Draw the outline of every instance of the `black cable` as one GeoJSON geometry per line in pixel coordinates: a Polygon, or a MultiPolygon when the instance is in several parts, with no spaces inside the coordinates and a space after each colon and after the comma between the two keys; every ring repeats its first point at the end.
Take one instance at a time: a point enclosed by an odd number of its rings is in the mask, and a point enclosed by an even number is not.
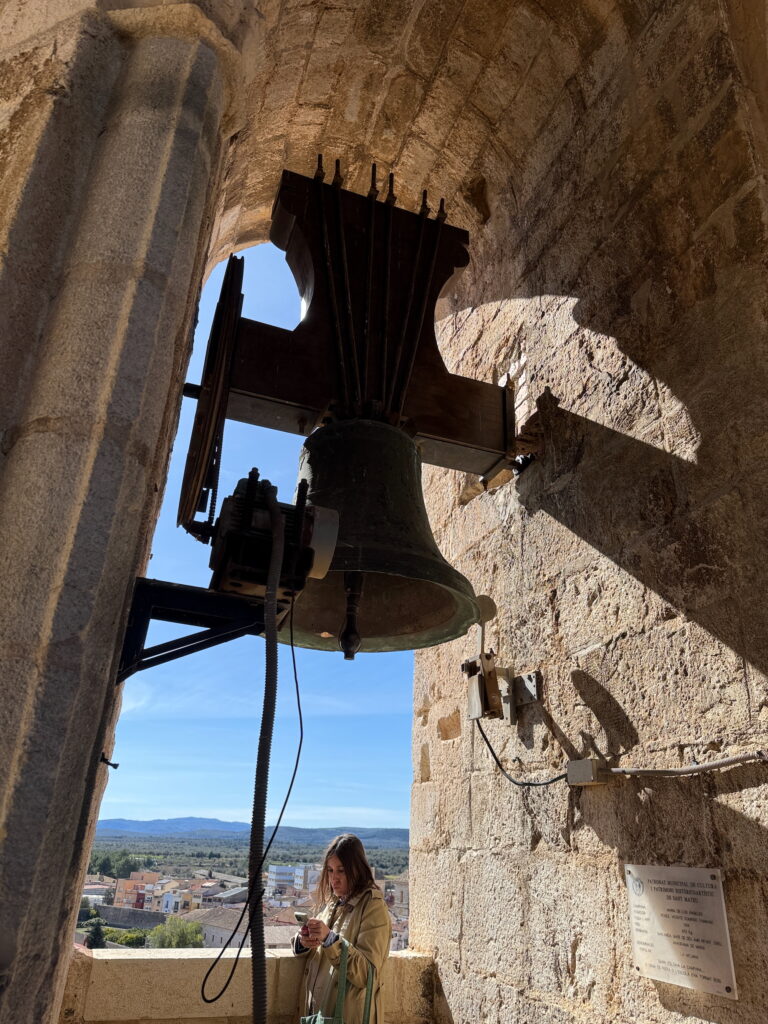
{"type": "MultiPolygon", "coordinates": [[[[304,737],[303,717],[300,696],[300,690],[294,642],[294,595],[291,600],[289,620],[291,654],[299,725],[299,739],[293,771],[283,803],[268,843],[263,853],[259,867],[259,877],[267,856],[275,839],[289,801],[299,766],[304,737]]],[[[217,995],[210,998],[205,995],[206,982],[221,959],[224,951],[230,947],[248,910],[252,892],[249,884],[247,899],[239,918],[228,938],[204,976],[201,986],[201,997],[205,1003],[212,1004],[222,997],[232,980],[243,948],[250,931],[250,925],[247,926],[237,949],[237,953],[225,983],[217,995]]]]}
{"type": "Polygon", "coordinates": [[[265,668],[263,709],[259,735],[255,777],[249,855],[249,892],[248,907],[252,961],[251,973],[252,1017],[255,1024],[267,1024],[267,987],[261,880],[261,867],[264,859],[267,800],[278,683],[278,605],[277,596],[281,575],[285,543],[285,525],[278,501],[276,487],[264,481],[263,492],[268,509],[272,540],[267,573],[264,601],[265,668]]]}
{"type": "Polygon", "coordinates": [[[475,723],[493,758],[497,766],[506,779],[516,786],[523,788],[534,787],[548,786],[567,778],[567,773],[563,773],[555,777],[548,780],[536,781],[522,781],[515,779],[506,772],[501,763],[482,727],[479,720],[475,719],[475,723]]]}

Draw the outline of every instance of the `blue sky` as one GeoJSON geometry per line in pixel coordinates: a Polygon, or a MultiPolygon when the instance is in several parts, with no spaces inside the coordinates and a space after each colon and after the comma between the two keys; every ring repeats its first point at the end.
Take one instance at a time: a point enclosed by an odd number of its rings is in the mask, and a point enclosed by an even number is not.
{"type": "MultiPolygon", "coordinates": [[[[263,693],[263,640],[249,636],[135,675],[126,680],[113,758],[121,767],[111,773],[99,817],[151,819],[192,815],[242,821],[250,821],[255,763],[263,693]]],[[[305,734],[301,767],[283,823],[297,826],[360,827],[408,827],[411,777],[412,653],[362,655],[347,663],[340,654],[297,650],[305,734]]],[[[206,587],[210,549],[175,526],[180,486],[195,404],[185,399],[147,576],[206,587]]],[[[302,437],[228,422],[224,444],[219,497],[231,493],[238,479],[253,466],[278,486],[280,500],[291,501],[302,437]]],[[[246,251],[243,315],[287,328],[295,326],[300,317],[298,293],[282,253],[269,244],[246,251]]],[[[290,778],[299,735],[289,648],[281,645],[278,703],[270,775],[268,823],[274,822],[290,778]]],[[[224,270],[224,263],[214,270],[203,291],[188,381],[199,382],[210,325],[224,270]]],[[[149,644],[186,631],[157,623],[150,632],[149,644]]]]}

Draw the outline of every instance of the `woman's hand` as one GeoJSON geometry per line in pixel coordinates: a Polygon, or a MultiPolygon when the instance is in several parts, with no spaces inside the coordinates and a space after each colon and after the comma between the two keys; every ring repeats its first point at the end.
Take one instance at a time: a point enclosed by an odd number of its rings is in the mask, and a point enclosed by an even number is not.
{"type": "Polygon", "coordinates": [[[328,935],[330,930],[326,924],[321,920],[317,918],[312,918],[308,920],[306,927],[307,935],[303,935],[304,929],[302,929],[301,940],[302,944],[307,948],[316,948],[322,945],[328,935]]]}

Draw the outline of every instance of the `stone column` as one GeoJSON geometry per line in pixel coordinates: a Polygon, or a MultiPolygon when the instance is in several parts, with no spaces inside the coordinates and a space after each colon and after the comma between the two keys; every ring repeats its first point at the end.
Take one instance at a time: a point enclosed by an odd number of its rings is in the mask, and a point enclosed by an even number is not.
{"type": "MultiPolygon", "coordinates": [[[[0,631],[0,1023],[43,1024],[53,1020],[67,968],[87,852],[106,769],[99,759],[110,747],[116,709],[114,669],[133,578],[142,569],[174,429],[218,170],[228,90],[221,52],[193,31],[177,31],[168,15],[155,32],[136,10],[127,21],[87,12],[0,56],[0,79],[19,97],[7,149],[0,144],[0,171],[7,186],[6,260],[0,279],[0,420],[0,535],[2,539],[0,631]]],[[[192,22],[205,21],[195,7],[192,22]]]]}

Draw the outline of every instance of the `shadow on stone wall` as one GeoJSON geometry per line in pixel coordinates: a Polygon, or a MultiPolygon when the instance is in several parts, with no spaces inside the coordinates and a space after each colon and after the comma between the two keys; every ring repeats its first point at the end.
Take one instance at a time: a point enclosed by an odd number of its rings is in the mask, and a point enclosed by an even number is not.
{"type": "MultiPolygon", "coordinates": [[[[622,755],[630,751],[640,741],[637,732],[625,710],[612,694],[592,676],[581,670],[573,670],[570,676],[575,690],[585,705],[593,714],[602,731],[602,735],[599,739],[584,729],[579,729],[579,741],[573,741],[562,731],[543,703],[536,711],[536,718],[543,723],[556,739],[569,759],[577,760],[588,757],[598,757],[610,766],[617,765],[622,755]]],[[[533,715],[528,715],[527,729],[521,720],[520,733],[526,732],[529,736],[529,745],[533,742],[531,728],[533,715]]]]}
{"type": "MultiPolygon", "coordinates": [[[[741,803],[754,797],[756,814],[766,777],[764,766],[746,765],[722,773],[684,779],[633,780],[623,779],[609,788],[573,794],[575,805],[571,842],[574,849],[586,848],[591,833],[616,850],[618,861],[616,869],[620,885],[624,885],[623,870],[626,863],[715,864],[723,868],[726,907],[739,996],[739,1002],[724,1001],[714,996],[659,982],[641,982],[655,986],[660,1003],[671,1012],[719,1024],[735,1024],[766,1008],[765,978],[768,971],[768,955],[764,939],[768,925],[768,889],[764,877],[764,854],[768,837],[767,830],[754,819],[728,805],[728,798],[737,793],[741,803]]],[[[630,929],[626,919],[627,943],[630,929]]]]}
{"type": "MultiPolygon", "coordinates": [[[[765,469],[753,432],[757,382],[745,364],[741,389],[720,380],[713,366],[706,370],[699,364],[702,384],[710,373],[709,401],[687,407],[702,435],[694,463],[563,409],[548,392],[538,402],[546,436],[546,456],[518,479],[518,495],[528,513],[545,512],[662,598],[668,605],[647,635],[638,621],[625,623],[646,650],[645,671],[625,632],[606,657],[621,676],[622,705],[595,676],[577,669],[569,674],[575,693],[595,718],[596,729],[559,724],[545,706],[527,711],[517,728],[520,740],[532,744],[536,722],[543,722],[569,759],[596,756],[614,764],[640,742],[656,736],[661,746],[687,760],[684,748],[693,743],[716,751],[736,740],[744,745],[759,728],[768,699],[754,670],[768,673],[768,574],[765,469]],[[693,622],[704,630],[681,640],[693,622]]],[[[572,792],[570,846],[578,851],[590,833],[617,852],[619,876],[625,863],[708,864],[722,867],[740,1002],[727,1004],[713,996],[653,981],[660,1002],[668,1011],[718,1024],[735,1024],[768,1009],[764,981],[768,973],[768,885],[765,880],[765,853],[768,843],[765,767],[759,764],[699,778],[622,781],[607,790],[572,792]]]]}
{"type": "MultiPolygon", "coordinates": [[[[663,864],[716,865],[723,871],[725,898],[739,998],[737,1002],[650,980],[637,980],[638,986],[654,986],[661,1006],[682,1016],[719,1024],[737,1024],[744,1020],[766,1019],[768,1000],[764,980],[768,973],[768,950],[764,941],[768,930],[768,882],[765,877],[765,852],[768,847],[768,829],[760,822],[767,818],[766,769],[763,764],[747,764],[722,772],[684,778],[618,778],[612,785],[568,791],[567,808],[561,804],[559,827],[550,821],[554,804],[524,799],[533,835],[556,843],[564,851],[586,855],[608,846],[616,852],[615,883],[623,891],[625,864],[663,864]]],[[[559,723],[544,705],[528,707],[517,726],[524,733],[536,724],[544,724],[570,760],[590,756],[604,757],[609,764],[616,764],[624,750],[637,744],[637,735],[622,706],[596,681],[585,673],[573,672],[574,687],[591,710],[603,731],[604,742],[599,744],[589,732],[559,723]]],[[[619,941],[629,947],[630,937],[626,906],[615,904],[604,911],[619,941]]],[[[626,1006],[631,1008],[633,979],[627,974],[617,980],[626,1006]]],[[[642,1002],[642,987],[634,998],[642,1002]]]]}
{"type": "Polygon", "coordinates": [[[746,472],[755,455],[757,438],[751,439],[755,395],[750,387],[737,392],[729,388],[699,416],[701,442],[695,463],[560,408],[556,399],[547,392],[538,402],[546,438],[546,456],[528,469],[518,482],[519,499],[530,513],[542,510],[667,601],[669,619],[681,614],[698,624],[739,658],[749,721],[768,703],[750,690],[749,665],[768,673],[768,604],[762,599],[768,592],[768,495],[764,487],[765,462],[761,453],[754,473],[746,472]],[[727,402],[729,415],[720,417],[727,402]]]}

